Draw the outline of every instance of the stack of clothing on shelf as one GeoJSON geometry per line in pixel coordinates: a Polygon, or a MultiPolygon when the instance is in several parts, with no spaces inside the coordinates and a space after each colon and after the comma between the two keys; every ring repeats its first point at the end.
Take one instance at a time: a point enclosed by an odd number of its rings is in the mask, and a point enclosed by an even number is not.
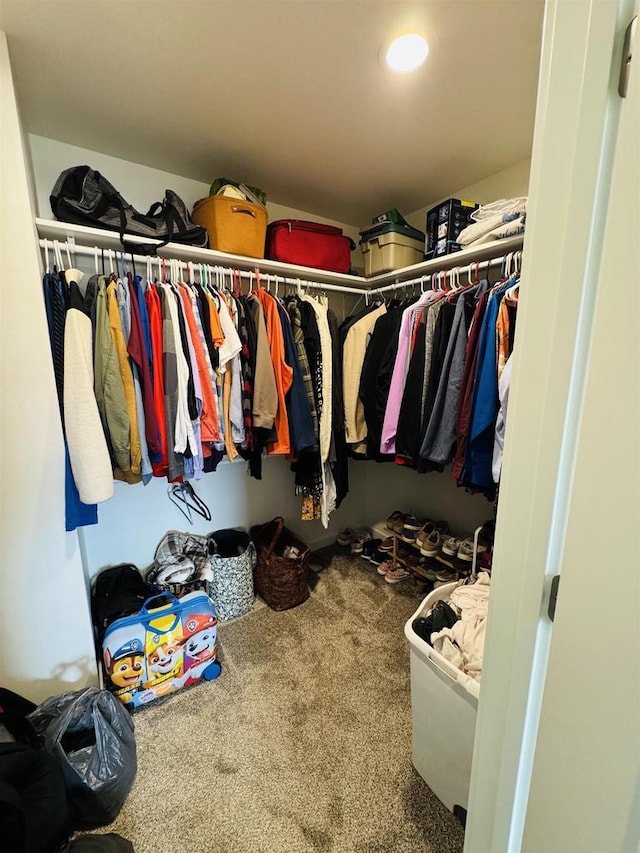
{"type": "Polygon", "coordinates": [[[514,275],[492,286],[486,281],[476,281],[467,286],[427,290],[417,300],[372,307],[347,330],[344,347],[345,412],[356,411],[355,421],[346,425],[346,437],[351,453],[380,461],[391,460],[424,473],[444,470],[444,466],[453,463],[453,474],[459,485],[493,499],[499,476],[511,369],[510,365],[518,303],[518,280],[514,275]],[[358,397],[359,408],[352,406],[354,377],[361,363],[358,397]],[[364,351],[359,341],[368,338],[364,351]]]}
{"type": "Polygon", "coordinates": [[[239,275],[232,274],[228,287],[220,271],[214,281],[184,282],[175,264],[170,279],[144,281],[140,275],[94,275],[87,279],[77,271],[47,273],[44,286],[61,415],[70,464],[69,489],[75,489],[75,506],[67,502],[67,529],[98,521],[94,505],[113,495],[113,478],[131,484],[165,478],[173,484],[214,471],[223,458],[246,458],[251,476],[261,479],[263,453],[288,457],[295,473],[295,490],[303,497],[302,518],[320,518],[326,527],[329,515],[348,492],[339,332],[337,319],[324,300],[297,293],[280,300],[261,286],[242,295],[239,275]]]}
{"type": "Polygon", "coordinates": [[[474,222],[461,231],[457,238],[457,242],[465,249],[473,247],[494,240],[516,236],[524,232],[526,223],[527,196],[507,200],[503,199],[481,206],[470,215],[474,222]]]}

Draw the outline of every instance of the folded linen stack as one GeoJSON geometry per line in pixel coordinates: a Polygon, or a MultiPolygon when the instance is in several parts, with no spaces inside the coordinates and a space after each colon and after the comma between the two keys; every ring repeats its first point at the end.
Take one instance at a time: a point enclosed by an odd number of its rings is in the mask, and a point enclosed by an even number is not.
{"type": "Polygon", "coordinates": [[[513,236],[524,232],[526,220],[527,196],[507,200],[502,199],[480,207],[470,216],[475,221],[458,234],[457,242],[466,248],[499,239],[513,236]]]}

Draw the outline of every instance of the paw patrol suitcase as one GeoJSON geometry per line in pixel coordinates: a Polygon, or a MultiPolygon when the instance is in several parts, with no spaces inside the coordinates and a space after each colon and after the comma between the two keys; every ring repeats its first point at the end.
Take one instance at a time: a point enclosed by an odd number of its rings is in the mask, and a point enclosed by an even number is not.
{"type": "Polygon", "coordinates": [[[202,680],[213,680],[221,673],[221,667],[216,658],[217,648],[217,620],[214,606],[210,598],[202,592],[193,592],[180,599],[166,592],[149,598],[138,613],[118,619],[107,628],[102,645],[103,658],[108,688],[125,704],[135,708],[202,680]],[[157,600],[165,600],[169,603],[159,604],[157,600]]]}

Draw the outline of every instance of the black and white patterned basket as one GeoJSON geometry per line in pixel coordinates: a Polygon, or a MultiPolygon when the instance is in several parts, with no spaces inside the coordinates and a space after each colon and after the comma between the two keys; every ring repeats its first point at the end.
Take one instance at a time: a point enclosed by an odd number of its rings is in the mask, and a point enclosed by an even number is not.
{"type": "Polygon", "coordinates": [[[246,532],[235,530],[219,530],[210,535],[210,541],[215,542],[216,552],[209,557],[213,575],[210,585],[210,594],[215,604],[219,621],[226,621],[244,615],[252,609],[255,599],[253,578],[256,561],[256,549],[246,532]],[[236,552],[244,548],[242,554],[236,552]]]}

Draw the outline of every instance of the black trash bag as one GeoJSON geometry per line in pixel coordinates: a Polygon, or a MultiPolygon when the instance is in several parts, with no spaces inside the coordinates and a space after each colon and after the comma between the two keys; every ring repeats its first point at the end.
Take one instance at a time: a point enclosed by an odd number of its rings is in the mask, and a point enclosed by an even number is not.
{"type": "Polygon", "coordinates": [[[28,717],[39,735],[44,736],[46,750],[57,758],[63,770],[73,825],[78,828],[91,828],[111,823],[120,810],[132,785],[137,766],[133,721],[121,703],[108,691],[91,687],[84,690],[71,692],[47,699],[28,717]]]}

